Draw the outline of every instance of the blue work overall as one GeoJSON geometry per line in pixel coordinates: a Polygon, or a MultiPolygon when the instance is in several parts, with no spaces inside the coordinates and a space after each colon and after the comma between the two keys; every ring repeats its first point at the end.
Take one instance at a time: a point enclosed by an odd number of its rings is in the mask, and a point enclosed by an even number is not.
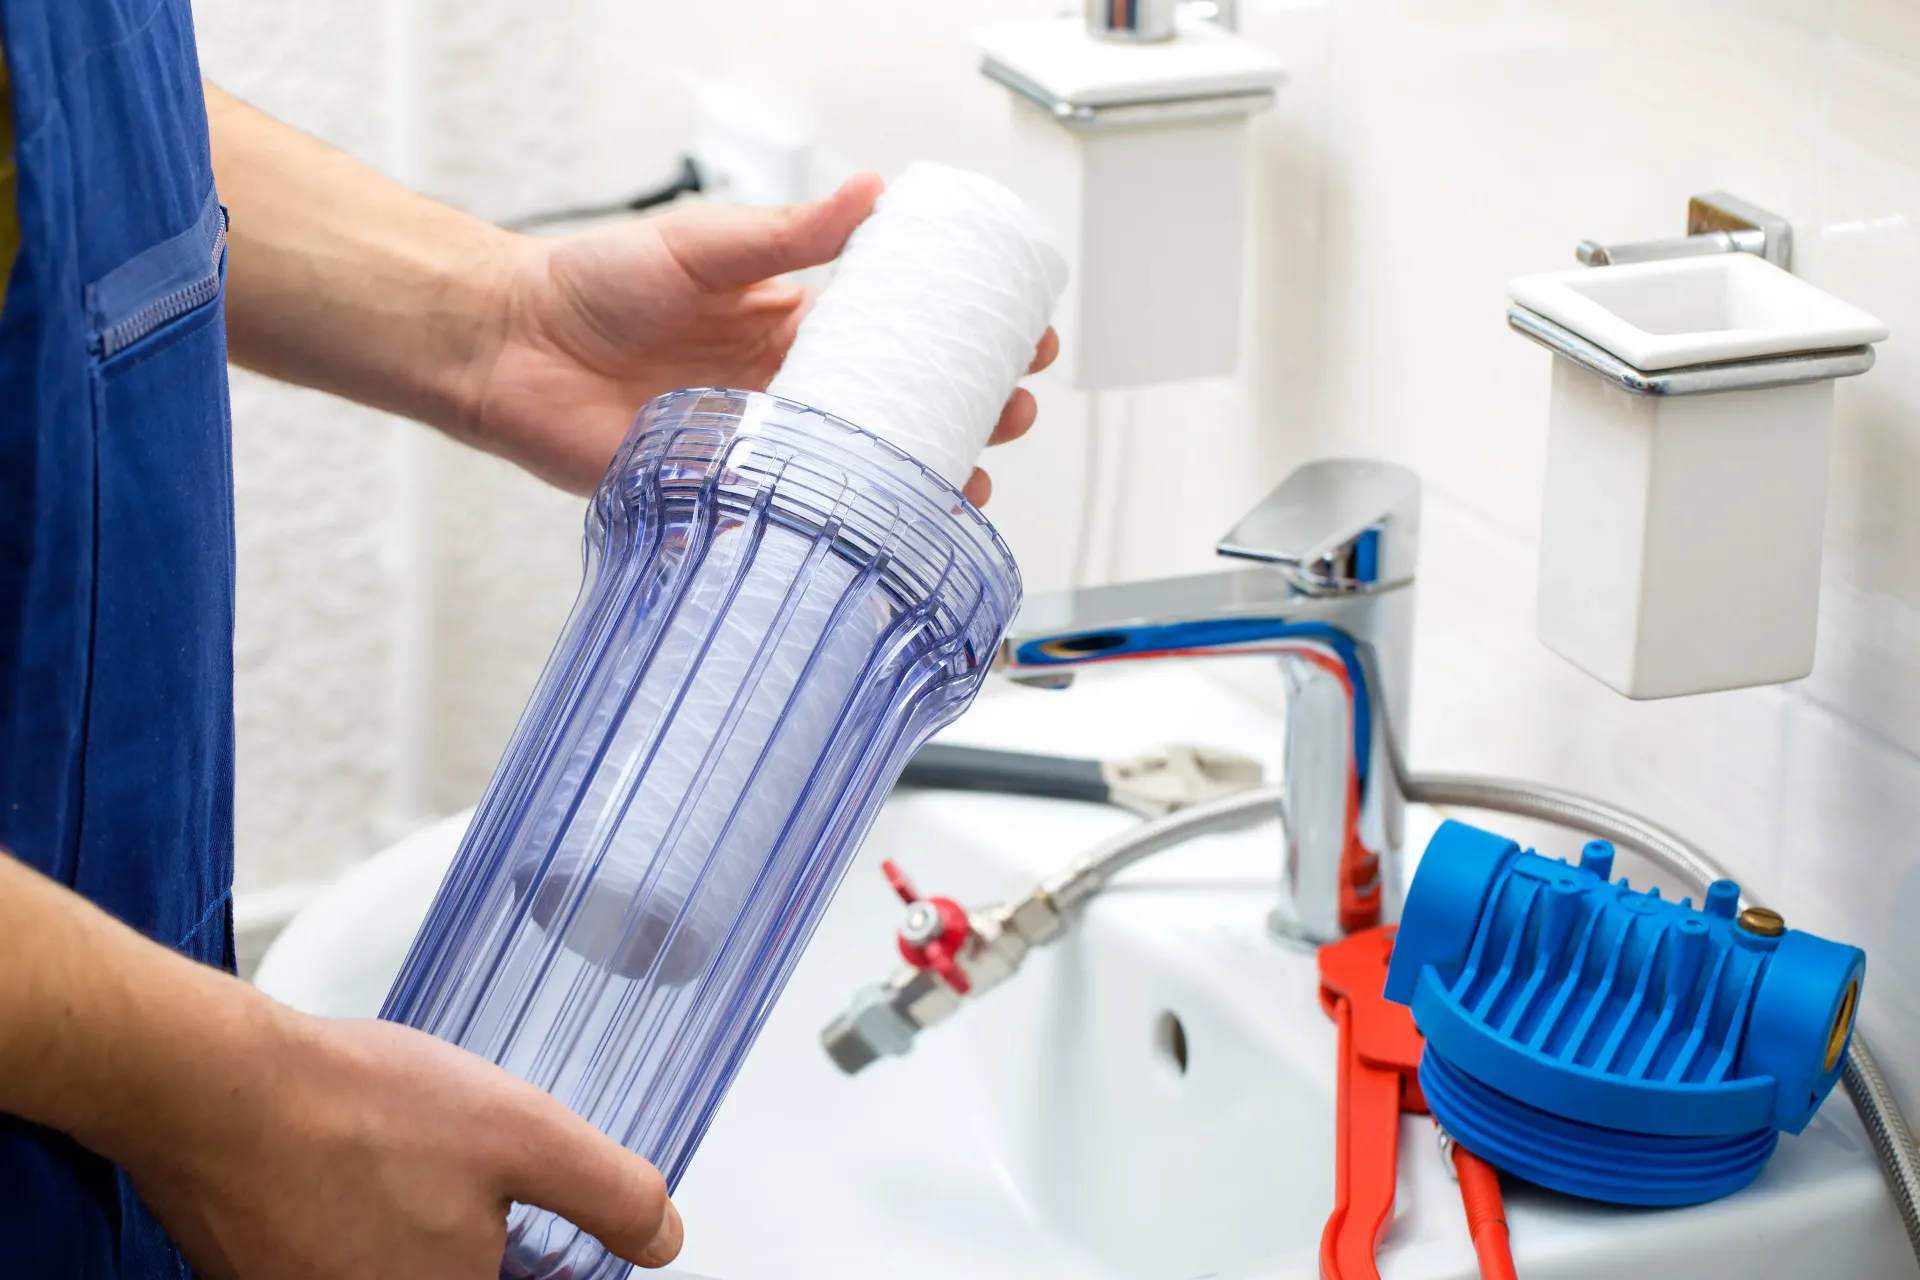
{"type": "MultiPolygon", "coordinates": [[[[226,225],[213,183],[205,109],[188,0],[0,0],[0,44],[12,85],[21,245],[0,311],[0,846],[165,945],[212,965],[231,965],[233,522],[223,289],[226,225]]],[[[61,1135],[0,1115],[0,1275],[38,1280],[181,1277],[191,1274],[123,1173],[61,1135]]]]}

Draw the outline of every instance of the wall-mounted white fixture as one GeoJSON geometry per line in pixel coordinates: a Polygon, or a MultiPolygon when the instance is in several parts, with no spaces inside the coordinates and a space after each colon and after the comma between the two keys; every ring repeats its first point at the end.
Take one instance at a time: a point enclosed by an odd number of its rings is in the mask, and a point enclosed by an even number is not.
{"type": "Polygon", "coordinates": [[[704,85],[699,94],[701,130],[692,154],[706,189],[733,204],[757,206],[783,205],[803,200],[811,196],[814,131],[811,119],[799,106],[742,83],[723,81],[704,85]]]}
{"type": "Polygon", "coordinates": [[[1581,260],[1628,264],[1523,277],[1510,282],[1510,326],[1554,352],[1537,610],[1538,635],[1547,646],[1629,698],[1654,698],[1789,681],[1809,674],[1813,662],[1835,378],[1865,373],[1888,330],[1880,321],[1782,270],[1789,243],[1784,220],[1727,196],[1696,197],[1694,209],[1738,205],[1759,225],[1709,227],[1685,238],[1639,246],[1582,245],[1581,260]]]}
{"type": "Polygon", "coordinates": [[[1266,52],[1226,28],[1233,6],[1211,6],[1221,21],[1206,21],[1164,0],[1089,0],[1086,16],[1013,20],[978,32],[983,74],[1012,90],[1013,120],[1009,184],[1049,220],[1073,268],[1056,324],[1063,336],[1063,362],[1078,388],[1101,389],[1228,374],[1237,366],[1245,233],[1248,116],[1271,105],[1284,74],[1266,52]]]}

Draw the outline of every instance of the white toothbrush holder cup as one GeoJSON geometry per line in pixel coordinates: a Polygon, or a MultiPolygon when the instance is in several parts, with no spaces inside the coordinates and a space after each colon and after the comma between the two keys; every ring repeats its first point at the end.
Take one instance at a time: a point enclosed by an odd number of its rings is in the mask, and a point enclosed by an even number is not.
{"type": "Polygon", "coordinates": [[[1512,327],[1554,350],[1537,610],[1538,637],[1548,647],[1628,698],[1660,698],[1800,679],[1813,668],[1835,378],[1865,372],[1887,330],[1881,322],[1749,253],[1732,253],[1521,277],[1510,284],[1512,327]]]}

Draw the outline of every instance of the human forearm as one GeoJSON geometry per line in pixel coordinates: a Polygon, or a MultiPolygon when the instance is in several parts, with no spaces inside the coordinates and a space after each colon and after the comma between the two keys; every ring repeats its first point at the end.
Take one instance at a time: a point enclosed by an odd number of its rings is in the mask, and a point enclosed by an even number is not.
{"type": "Polygon", "coordinates": [[[211,1100],[229,1108],[265,1083],[252,1078],[255,1066],[270,1057],[265,1044],[280,1035],[277,1006],[238,980],[169,952],[8,856],[0,855],[0,1004],[0,1110],[58,1129],[117,1162],[137,1162],[154,1145],[170,1141],[183,1129],[207,1124],[196,1112],[211,1100]]]}
{"type": "Polygon", "coordinates": [[[507,284],[523,239],[407,190],[365,164],[242,103],[209,84],[206,93],[216,181],[229,213],[228,340],[234,362],[283,380],[338,394],[421,420],[464,437],[470,433],[478,392],[506,322],[507,284]]]}

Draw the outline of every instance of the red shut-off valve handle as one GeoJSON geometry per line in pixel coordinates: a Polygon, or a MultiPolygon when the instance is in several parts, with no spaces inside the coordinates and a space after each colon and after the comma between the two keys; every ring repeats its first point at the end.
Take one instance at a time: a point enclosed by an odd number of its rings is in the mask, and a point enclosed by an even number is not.
{"type": "Polygon", "coordinates": [[[970,981],[958,962],[958,957],[972,930],[965,909],[952,899],[943,897],[922,898],[898,866],[891,859],[882,862],[882,871],[896,894],[909,906],[924,906],[936,913],[937,927],[918,931],[918,937],[910,936],[905,928],[897,936],[898,949],[906,962],[919,969],[933,971],[958,994],[965,995],[970,991],[970,981]]]}

